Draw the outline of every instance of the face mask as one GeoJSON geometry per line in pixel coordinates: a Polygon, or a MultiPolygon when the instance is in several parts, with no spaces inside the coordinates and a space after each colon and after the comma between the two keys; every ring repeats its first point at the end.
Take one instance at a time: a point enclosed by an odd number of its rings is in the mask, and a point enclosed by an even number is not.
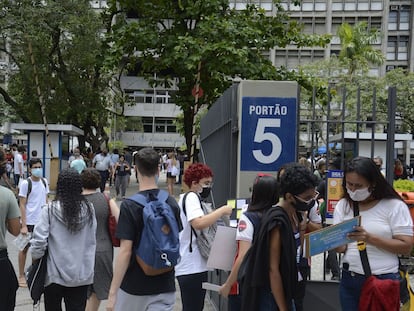
{"type": "Polygon", "coordinates": [[[42,173],[42,168],[33,168],[31,171],[32,175],[36,177],[40,177],[38,178],[42,177],[43,171],[42,173]]]}
{"type": "Polygon", "coordinates": [[[310,200],[312,201],[308,202],[309,203],[303,202],[296,198],[295,209],[298,211],[309,211],[315,204],[315,200],[310,200]]]}
{"type": "Polygon", "coordinates": [[[201,198],[205,199],[206,198],[208,197],[211,191],[211,187],[207,186],[208,187],[202,187],[202,191],[199,193],[201,198]]]}
{"type": "Polygon", "coordinates": [[[355,201],[363,201],[367,199],[371,194],[371,192],[367,189],[369,188],[358,189],[354,191],[351,191],[351,190],[347,188],[347,192],[352,200],[355,201]]]}

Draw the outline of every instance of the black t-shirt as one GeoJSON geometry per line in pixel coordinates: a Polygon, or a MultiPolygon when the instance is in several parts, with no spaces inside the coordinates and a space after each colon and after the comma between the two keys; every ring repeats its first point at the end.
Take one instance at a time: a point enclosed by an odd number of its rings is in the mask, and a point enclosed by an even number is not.
{"type": "MultiPolygon", "coordinates": [[[[121,203],[120,212],[116,235],[120,239],[133,240],[133,247],[131,259],[129,265],[122,282],[120,288],[131,295],[152,295],[175,291],[175,274],[174,270],[167,273],[155,276],[146,276],[136,260],[135,250],[140,240],[143,227],[142,210],[143,207],[134,201],[126,199],[121,203]]],[[[171,207],[177,220],[179,230],[182,231],[182,226],[179,213],[179,207],[176,201],[173,197],[169,196],[167,202],[171,207]]],[[[150,195],[157,196],[159,189],[153,189],[139,192],[144,195],[150,195]]]]}

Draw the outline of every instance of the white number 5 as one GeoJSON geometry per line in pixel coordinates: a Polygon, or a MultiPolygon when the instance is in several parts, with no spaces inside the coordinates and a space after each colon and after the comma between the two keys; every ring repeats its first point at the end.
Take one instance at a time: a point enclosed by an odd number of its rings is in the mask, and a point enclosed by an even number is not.
{"type": "Polygon", "coordinates": [[[280,127],[280,119],[260,118],[259,117],[254,138],[254,142],[260,143],[266,140],[270,142],[272,146],[270,154],[264,155],[261,149],[257,149],[253,150],[253,155],[256,160],[264,164],[269,164],[275,162],[279,157],[281,153],[282,149],[282,145],[280,140],[278,136],[271,132],[265,132],[266,128],[276,128],[280,127]]]}

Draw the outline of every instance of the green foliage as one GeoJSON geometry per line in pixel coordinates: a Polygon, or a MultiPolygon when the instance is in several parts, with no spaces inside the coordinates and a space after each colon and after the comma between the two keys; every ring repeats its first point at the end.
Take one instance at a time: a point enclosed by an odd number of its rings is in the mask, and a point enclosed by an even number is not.
{"type": "Polygon", "coordinates": [[[179,1],[162,0],[152,1],[142,0],[136,1],[126,0],[116,1],[108,1],[110,8],[106,15],[108,20],[116,16],[113,31],[108,34],[108,41],[113,43],[106,59],[106,65],[113,70],[125,69],[138,68],[138,74],[151,80],[155,72],[159,80],[155,83],[168,83],[175,80],[178,90],[173,101],[183,110],[183,126],[188,150],[191,142],[196,113],[201,106],[210,107],[216,100],[232,83],[232,78],[275,80],[295,80],[306,83],[299,75],[282,68],[275,68],[263,53],[276,46],[281,47],[291,44],[301,47],[306,46],[323,46],[329,42],[330,36],[305,35],[301,26],[291,21],[280,5],[280,1],[274,1],[276,12],[274,16],[270,16],[254,4],[247,4],[245,10],[239,11],[229,9],[228,0],[207,0],[179,1]],[[199,81],[205,95],[196,101],[190,92],[199,81]],[[126,22],[124,18],[127,12],[134,12],[137,18],[126,22]],[[124,59],[127,54],[127,61],[120,64],[119,59],[124,59]]]}
{"type": "Polygon", "coordinates": [[[108,143],[108,147],[111,152],[115,149],[122,150],[125,146],[125,144],[121,141],[117,140],[115,141],[111,141],[108,143]]]}
{"type": "Polygon", "coordinates": [[[381,65],[385,60],[385,58],[380,50],[376,50],[372,45],[378,42],[381,36],[379,29],[368,29],[368,24],[365,22],[359,22],[352,26],[347,23],[343,23],[338,30],[338,34],[341,44],[341,50],[339,56],[340,59],[348,70],[349,79],[352,80],[354,74],[357,70],[361,70],[363,72],[368,70],[368,64],[381,65]]]}
{"type": "Polygon", "coordinates": [[[414,192],[414,181],[405,179],[394,180],[393,185],[394,189],[399,192],[414,192]]]}
{"type": "Polygon", "coordinates": [[[54,1],[50,0],[42,1],[11,1],[5,0],[0,3],[0,11],[5,14],[0,14],[0,32],[4,40],[8,38],[12,44],[0,49],[11,57],[19,70],[12,72],[7,91],[0,90],[7,103],[23,122],[42,123],[40,101],[45,104],[46,115],[48,123],[71,123],[83,129],[85,133],[85,138],[94,148],[107,139],[104,128],[107,124],[108,117],[106,96],[104,95],[108,82],[102,71],[102,64],[104,47],[101,32],[103,27],[99,15],[91,9],[89,1],[84,0],[74,1],[54,1]]]}

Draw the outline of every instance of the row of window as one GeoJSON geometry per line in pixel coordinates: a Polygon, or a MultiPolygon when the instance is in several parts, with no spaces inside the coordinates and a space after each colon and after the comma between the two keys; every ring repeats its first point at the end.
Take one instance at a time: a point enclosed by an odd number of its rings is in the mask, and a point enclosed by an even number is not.
{"type": "Polygon", "coordinates": [[[155,93],[151,90],[143,90],[141,91],[133,91],[135,92],[129,94],[129,96],[135,103],[162,104],[173,104],[173,101],[171,99],[171,94],[170,96],[171,91],[165,90],[156,90],[155,93]]]}
{"type": "Polygon", "coordinates": [[[146,117],[143,117],[142,120],[144,133],[176,133],[176,126],[172,123],[175,122],[171,119],[166,119],[146,117]]]}

